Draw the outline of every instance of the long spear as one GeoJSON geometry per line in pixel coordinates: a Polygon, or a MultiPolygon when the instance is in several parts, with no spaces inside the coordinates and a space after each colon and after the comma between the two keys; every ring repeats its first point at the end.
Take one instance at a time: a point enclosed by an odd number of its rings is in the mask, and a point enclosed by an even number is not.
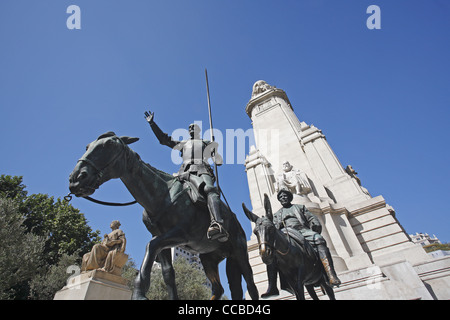
{"type": "MultiPolygon", "coordinates": [[[[213,127],[212,118],[211,106],[209,88],[207,69],[205,68],[206,87],[207,91],[208,110],[209,114],[209,121],[210,127],[211,141],[214,142],[215,140],[213,127]]],[[[222,195],[229,209],[231,210],[225,197],[220,187],[219,183],[218,168],[215,159],[213,159],[215,171],[215,175],[217,187],[219,191],[222,195]]],[[[216,149],[215,152],[217,151],[216,149]]]]}

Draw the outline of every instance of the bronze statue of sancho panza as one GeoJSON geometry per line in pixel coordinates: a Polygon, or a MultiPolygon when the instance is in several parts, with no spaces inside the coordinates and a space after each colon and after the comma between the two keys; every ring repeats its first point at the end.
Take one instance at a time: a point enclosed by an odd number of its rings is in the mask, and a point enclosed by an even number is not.
{"type": "MultiPolygon", "coordinates": [[[[284,232],[287,236],[291,238],[301,246],[305,240],[309,242],[316,251],[322,263],[329,280],[330,285],[334,286],[338,286],[342,283],[336,274],[333,261],[329,250],[326,241],[321,234],[322,226],[320,222],[305,206],[291,203],[293,199],[293,195],[288,189],[282,189],[277,193],[277,198],[283,207],[273,214],[273,222],[276,228],[284,232]]],[[[261,296],[266,297],[279,294],[276,286],[277,276],[277,270],[276,263],[267,266],[268,280],[269,284],[267,292],[261,296]]]]}

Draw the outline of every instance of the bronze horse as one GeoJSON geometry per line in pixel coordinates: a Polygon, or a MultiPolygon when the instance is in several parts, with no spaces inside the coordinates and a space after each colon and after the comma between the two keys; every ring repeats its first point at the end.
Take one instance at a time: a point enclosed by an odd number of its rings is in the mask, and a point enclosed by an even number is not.
{"type": "Polygon", "coordinates": [[[150,276],[153,263],[157,257],[161,263],[163,276],[171,299],[178,299],[170,248],[177,246],[199,253],[205,273],[212,285],[212,299],[220,299],[224,291],[219,279],[218,264],[226,257],[226,272],[230,287],[232,299],[243,299],[241,276],[246,280],[248,291],[252,299],[258,299],[258,292],[253,279],[253,273],[249,263],[245,233],[235,215],[221,202],[221,208],[224,218],[224,226],[231,236],[227,242],[209,241],[206,236],[210,221],[209,214],[206,207],[194,203],[188,193],[190,191],[180,181],[171,175],[161,171],[142,161],[139,155],[129,148],[128,144],[135,142],[139,138],[119,137],[112,132],[107,132],[88,145],[87,150],[77,163],[69,179],[69,186],[71,193],[78,197],[90,196],[102,184],[111,179],[120,178],[134,198],[143,208],[143,222],[153,237],[146,247],[146,253],[136,279],[132,299],[144,299],[150,285],[150,276]]]}
{"type": "MultiPolygon", "coordinates": [[[[299,246],[281,231],[277,229],[273,223],[273,216],[270,201],[265,193],[264,198],[265,216],[259,217],[253,213],[242,204],[245,213],[249,220],[255,223],[254,233],[257,237],[259,245],[259,252],[263,262],[268,265],[272,263],[276,260],[277,266],[280,276],[281,288],[295,295],[297,300],[305,300],[304,289],[305,286],[312,299],[319,300],[314,288],[316,286],[320,286],[326,293],[331,300],[335,300],[334,291],[328,282],[328,278],[321,262],[317,257],[312,258],[307,254],[305,249],[299,246]]],[[[304,245],[309,247],[309,243],[305,241],[304,245]]],[[[311,252],[314,249],[310,248],[311,252]]]]}

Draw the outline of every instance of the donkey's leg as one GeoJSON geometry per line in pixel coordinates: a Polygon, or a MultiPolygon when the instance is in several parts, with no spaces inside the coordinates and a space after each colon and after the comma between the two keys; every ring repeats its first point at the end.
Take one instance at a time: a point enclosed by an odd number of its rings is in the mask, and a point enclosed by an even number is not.
{"type": "Polygon", "coordinates": [[[200,254],[201,263],[202,263],[205,273],[207,277],[210,281],[212,285],[212,295],[211,300],[219,300],[223,294],[224,290],[221,284],[220,279],[218,267],[219,262],[224,259],[219,255],[215,254],[215,251],[207,254],[200,254]]]}
{"type": "Polygon", "coordinates": [[[184,244],[184,233],[180,228],[176,227],[159,236],[153,237],[146,247],[146,251],[141,267],[137,276],[135,280],[135,286],[132,298],[134,300],[139,300],[146,299],[145,296],[150,286],[151,269],[154,262],[157,254],[163,249],[179,245],[184,244]]]}
{"type": "Polygon", "coordinates": [[[179,300],[178,296],[177,289],[175,281],[175,274],[172,263],[171,253],[171,249],[164,249],[158,255],[161,263],[162,271],[163,278],[167,288],[170,300],[179,300]]]}
{"type": "Polygon", "coordinates": [[[303,282],[304,284],[304,268],[300,266],[298,269],[297,281],[296,286],[296,296],[297,300],[305,300],[304,287],[303,282]]]}
{"type": "Polygon", "coordinates": [[[323,280],[322,284],[322,288],[324,289],[330,300],[336,300],[334,290],[332,286],[331,286],[327,280],[323,280]]]}
{"type": "Polygon", "coordinates": [[[316,293],[313,285],[307,285],[306,288],[310,296],[313,300],[319,300],[319,299],[316,293]]]}

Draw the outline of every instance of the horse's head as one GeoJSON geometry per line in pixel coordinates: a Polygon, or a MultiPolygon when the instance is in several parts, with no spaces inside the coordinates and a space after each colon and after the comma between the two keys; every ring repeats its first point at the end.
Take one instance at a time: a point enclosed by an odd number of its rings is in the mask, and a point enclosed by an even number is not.
{"type": "Polygon", "coordinates": [[[276,228],[273,222],[273,216],[271,207],[269,199],[265,193],[264,198],[264,202],[266,213],[266,215],[262,217],[258,216],[246,208],[246,207],[243,203],[242,205],[245,213],[249,220],[255,223],[255,226],[253,232],[257,237],[259,245],[259,253],[262,259],[265,264],[270,264],[273,262],[274,254],[274,248],[276,228]]]}
{"type": "Polygon", "coordinates": [[[132,143],[138,140],[138,138],[122,137],[117,137],[114,132],[108,132],[101,135],[87,146],[85,154],[79,159],[69,178],[69,189],[76,197],[83,197],[91,195],[99,186],[110,179],[117,178],[123,173],[124,165],[124,157],[127,145],[132,143]]]}

